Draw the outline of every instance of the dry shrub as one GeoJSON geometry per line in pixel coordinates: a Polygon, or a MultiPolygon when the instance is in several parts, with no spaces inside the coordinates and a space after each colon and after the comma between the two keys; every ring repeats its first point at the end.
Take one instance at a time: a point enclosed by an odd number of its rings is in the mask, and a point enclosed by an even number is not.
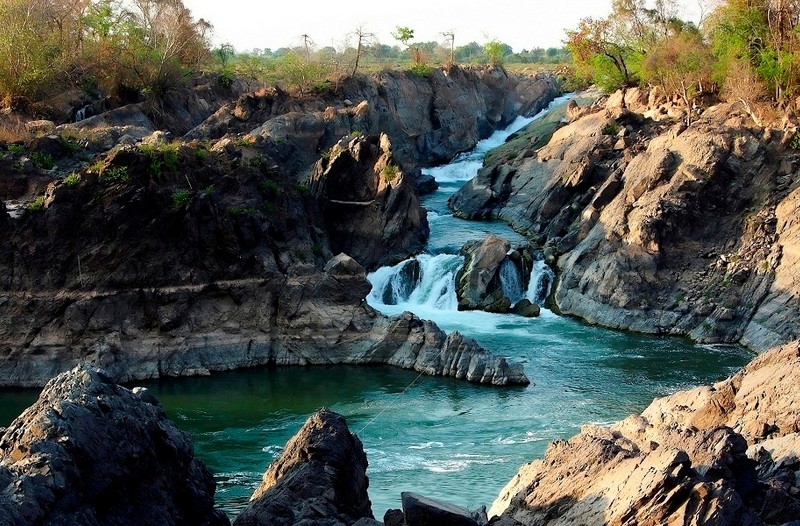
{"type": "Polygon", "coordinates": [[[5,116],[0,118],[0,142],[8,143],[23,142],[27,142],[32,138],[31,135],[26,128],[24,123],[20,118],[16,117],[5,116]]]}
{"type": "Polygon", "coordinates": [[[744,110],[753,120],[757,125],[762,126],[774,119],[777,113],[769,99],[766,88],[750,64],[744,61],[735,61],[728,65],[724,86],[721,97],[729,102],[739,102],[744,110]]]}

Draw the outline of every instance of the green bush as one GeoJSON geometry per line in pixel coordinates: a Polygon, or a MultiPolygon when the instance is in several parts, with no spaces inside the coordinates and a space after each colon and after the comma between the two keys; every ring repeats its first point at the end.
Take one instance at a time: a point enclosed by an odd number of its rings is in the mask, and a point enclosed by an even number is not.
{"type": "Polygon", "coordinates": [[[52,169],[56,165],[51,155],[47,153],[35,151],[31,153],[31,158],[36,165],[43,169],[48,170],[52,169]]]}
{"type": "Polygon", "coordinates": [[[126,183],[130,182],[130,175],[127,166],[118,166],[105,169],[101,173],[100,180],[107,184],[126,183]]]}
{"type": "Polygon", "coordinates": [[[191,193],[187,190],[183,189],[181,190],[177,190],[172,193],[172,198],[173,204],[175,208],[181,208],[188,204],[191,198],[191,193]]]}
{"type": "Polygon", "coordinates": [[[602,132],[605,135],[610,135],[614,136],[618,134],[620,130],[620,126],[617,122],[612,120],[603,127],[602,132]]]}
{"type": "Polygon", "coordinates": [[[397,175],[399,170],[398,170],[397,166],[391,164],[387,164],[382,171],[382,176],[386,181],[390,181],[394,180],[397,175]]]}
{"type": "Polygon", "coordinates": [[[269,197],[276,196],[279,192],[280,188],[278,184],[274,181],[270,180],[262,181],[258,186],[259,193],[264,197],[269,197]]]}
{"type": "Polygon", "coordinates": [[[31,213],[40,211],[44,210],[44,196],[39,196],[26,206],[26,210],[31,213]]]}
{"type": "Polygon", "coordinates": [[[73,172],[72,172],[64,178],[63,183],[69,186],[75,186],[79,184],[80,182],[80,177],[77,173],[73,172]]]}
{"type": "Polygon", "coordinates": [[[8,150],[10,153],[19,155],[24,153],[25,149],[23,145],[15,144],[12,143],[7,145],[8,150]]]}
{"type": "Polygon", "coordinates": [[[298,183],[293,186],[294,190],[303,197],[309,197],[313,194],[311,188],[307,185],[300,183],[298,183]]]}

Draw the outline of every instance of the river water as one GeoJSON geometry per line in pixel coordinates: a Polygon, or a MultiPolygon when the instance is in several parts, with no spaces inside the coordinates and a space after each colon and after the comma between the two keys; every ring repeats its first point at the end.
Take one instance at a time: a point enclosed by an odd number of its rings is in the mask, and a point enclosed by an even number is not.
{"type": "MultiPolygon", "coordinates": [[[[376,517],[381,518],[387,508],[400,507],[400,492],[410,490],[472,508],[489,504],[522,464],[542,455],[550,440],[570,437],[585,423],[609,423],[643,409],[654,397],[723,378],[750,360],[750,353],[738,347],[695,345],[685,339],[652,337],[599,329],[543,310],[540,318],[456,311],[452,281],[461,261],[457,251],[466,240],[483,238],[488,232],[505,236],[513,242],[523,239],[502,224],[467,222],[452,217],[445,204],[448,196],[476,173],[486,152],[531,119],[519,119],[509,129],[499,132],[447,166],[429,170],[442,185],[438,191],[424,198],[432,230],[428,253],[420,256],[420,280],[409,283],[400,278],[402,264],[370,274],[374,288],[367,302],[388,315],[408,310],[438,323],[444,330],[460,330],[494,352],[522,362],[533,384],[523,388],[492,388],[449,379],[427,377],[388,367],[358,367],[260,368],[197,378],[173,379],[147,383],[176,424],[192,436],[197,454],[216,475],[218,504],[233,517],[244,506],[268,465],[311,413],[321,407],[328,407],[344,415],[363,442],[369,461],[370,494],[376,517]]],[[[539,261],[532,270],[535,287],[524,287],[527,277],[509,274],[505,280],[518,296],[541,297],[550,285],[549,269],[539,261]]],[[[37,392],[29,390],[0,390],[0,425],[5,425],[36,397],[37,392]]]]}

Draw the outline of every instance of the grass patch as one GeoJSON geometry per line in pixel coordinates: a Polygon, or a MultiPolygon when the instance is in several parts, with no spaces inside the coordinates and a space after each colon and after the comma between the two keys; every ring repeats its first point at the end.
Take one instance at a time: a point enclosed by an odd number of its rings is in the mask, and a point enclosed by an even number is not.
{"type": "Polygon", "coordinates": [[[39,196],[30,203],[26,207],[27,212],[36,213],[34,212],[39,212],[44,210],[44,196],[39,196]]]}
{"type": "Polygon", "coordinates": [[[382,169],[382,174],[383,178],[387,181],[391,181],[396,178],[399,171],[396,165],[388,164],[382,169]]]}
{"type": "Polygon", "coordinates": [[[298,183],[293,186],[294,191],[303,197],[309,197],[313,194],[311,188],[307,185],[300,183],[298,183]]]}
{"type": "Polygon", "coordinates": [[[118,166],[102,170],[100,180],[107,184],[124,184],[130,182],[130,174],[126,166],[118,166]]]}
{"type": "Polygon", "coordinates": [[[191,194],[189,190],[181,189],[182,190],[177,190],[172,193],[172,198],[173,204],[176,209],[185,207],[189,202],[191,198],[191,194]]]}
{"type": "Polygon", "coordinates": [[[75,186],[79,184],[80,182],[80,177],[76,172],[72,172],[63,179],[63,183],[69,186],[75,186]]]}
{"type": "Polygon", "coordinates": [[[31,158],[36,165],[45,170],[49,170],[55,167],[55,162],[50,154],[42,152],[35,151],[31,153],[31,158]]]}

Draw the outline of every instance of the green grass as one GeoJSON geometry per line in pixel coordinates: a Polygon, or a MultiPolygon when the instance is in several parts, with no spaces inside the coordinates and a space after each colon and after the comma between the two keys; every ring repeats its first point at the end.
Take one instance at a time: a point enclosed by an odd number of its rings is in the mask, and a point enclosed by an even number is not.
{"type": "Polygon", "coordinates": [[[50,154],[36,151],[31,153],[31,158],[36,165],[45,170],[50,170],[55,166],[55,162],[50,154]]]}
{"type": "Polygon", "coordinates": [[[75,186],[79,184],[80,182],[80,177],[77,173],[73,172],[72,172],[63,179],[63,183],[69,186],[75,186]]]}
{"type": "Polygon", "coordinates": [[[191,194],[189,190],[181,189],[182,190],[177,190],[172,193],[172,198],[173,204],[175,208],[182,208],[188,204],[191,198],[191,194]]]}

